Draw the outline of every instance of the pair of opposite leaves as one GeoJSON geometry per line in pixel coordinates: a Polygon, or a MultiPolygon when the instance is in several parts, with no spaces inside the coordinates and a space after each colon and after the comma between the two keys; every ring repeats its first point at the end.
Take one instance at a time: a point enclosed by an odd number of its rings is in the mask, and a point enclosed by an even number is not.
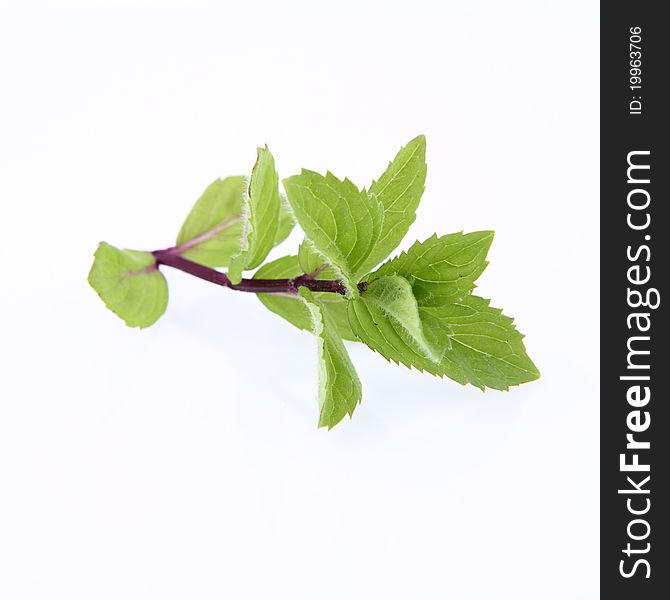
{"type": "MultiPolygon", "coordinates": [[[[361,341],[394,362],[483,388],[505,389],[537,378],[539,373],[525,351],[521,336],[510,319],[483,299],[472,295],[476,279],[487,265],[486,255],[494,234],[490,231],[431,237],[370,272],[398,246],[413,221],[424,188],[426,172],[424,136],[419,136],[402,148],[381,177],[367,190],[360,190],[350,181],[306,170],[283,181],[287,199],[280,195],[274,160],[267,147],[260,150],[248,186],[245,177],[231,177],[213,182],[198,200],[181,228],[173,251],[190,260],[213,268],[227,267],[229,279],[238,283],[244,271],[261,266],[271,249],[287,237],[296,220],[306,235],[297,255],[287,256],[262,266],[253,277],[260,279],[291,278],[307,273],[321,279],[341,279],[347,290],[346,297],[331,293],[313,293],[301,287],[300,294],[258,294],[265,306],[301,329],[313,330],[318,342],[320,426],[333,427],[361,401],[361,385],[342,340],[361,341]]],[[[167,306],[167,285],[150,252],[122,251],[103,243],[98,249],[89,280],[108,306],[131,326],[147,327],[159,318],[167,306]]]]}

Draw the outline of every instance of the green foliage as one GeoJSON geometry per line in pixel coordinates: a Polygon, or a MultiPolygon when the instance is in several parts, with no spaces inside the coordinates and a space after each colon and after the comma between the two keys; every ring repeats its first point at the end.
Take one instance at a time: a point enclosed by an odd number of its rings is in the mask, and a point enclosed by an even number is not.
{"type": "Polygon", "coordinates": [[[355,297],[357,293],[356,285],[363,274],[360,269],[377,243],[383,222],[383,208],[376,199],[368,195],[365,190],[359,191],[349,179],[341,181],[329,172],[324,176],[312,171],[303,169],[300,175],[293,176],[283,181],[288,200],[295,214],[297,222],[305,232],[313,250],[340,273],[350,294],[355,297]]]}
{"type": "Polygon", "coordinates": [[[176,245],[180,248],[181,256],[210,267],[227,267],[231,257],[239,251],[242,228],[242,212],[244,196],[247,183],[244,176],[234,176],[223,179],[218,179],[208,186],[193,207],[186,219],[177,237],[176,245]]]}
{"type": "Polygon", "coordinates": [[[165,311],[168,299],[168,290],[165,278],[158,270],[153,257],[150,253],[131,250],[121,250],[101,241],[94,255],[94,261],[88,276],[88,281],[109,309],[122,319],[130,327],[146,328],[156,322],[165,311]]]}
{"type": "Polygon", "coordinates": [[[184,222],[173,248],[152,253],[118,249],[101,242],[88,279],[108,307],[130,326],[148,327],[164,313],[168,299],[167,284],[158,267],[168,265],[235,290],[254,291],[265,307],[296,327],[313,333],[317,342],[319,426],[331,428],[353,412],[361,400],[361,385],[342,340],[362,342],[390,361],[476,387],[503,390],[539,378],[539,372],[525,351],[523,337],[510,318],[473,293],[476,281],[488,264],[486,258],[494,235],[490,231],[433,236],[373,269],[399,245],[416,217],[416,211],[426,183],[425,137],[419,136],[403,147],[369,191],[358,189],[350,180],[306,170],[283,181],[286,197],[281,196],[274,160],[267,147],[260,149],[249,180],[241,176],[216,180],[202,194],[184,222]],[[288,236],[297,221],[305,236],[297,254],[265,262],[271,250],[288,236]],[[252,279],[242,279],[242,272],[258,268],[252,279]],[[215,269],[228,268],[227,277],[215,269]]]}
{"type": "Polygon", "coordinates": [[[369,193],[382,204],[384,213],[383,224],[378,241],[363,265],[360,272],[368,272],[384,259],[395,249],[405,236],[409,228],[416,218],[416,211],[425,188],[425,183],[427,167],[425,162],[426,144],[425,136],[421,135],[412,140],[400,150],[381,177],[371,185],[369,193]]]}
{"type": "MultiPolygon", "coordinates": [[[[260,293],[256,296],[269,310],[280,316],[299,329],[312,331],[312,318],[306,305],[298,295],[290,293],[260,293]]],[[[318,302],[330,321],[344,340],[358,341],[356,335],[352,332],[347,315],[347,300],[339,294],[317,292],[312,295],[318,302]]],[[[274,261],[267,263],[256,272],[253,279],[280,279],[297,277],[303,273],[296,256],[285,256],[274,261]]],[[[327,280],[335,278],[335,272],[329,268],[319,274],[316,279],[327,280]]]]}
{"type": "Polygon", "coordinates": [[[277,246],[287,238],[295,226],[295,220],[291,209],[286,198],[282,195],[279,214],[277,231],[274,239],[273,246],[277,246]]]}
{"type": "Polygon", "coordinates": [[[313,243],[308,239],[304,239],[299,248],[298,257],[300,268],[303,273],[311,274],[320,272],[329,266],[328,261],[315,250],[313,243]]]}
{"type": "Polygon", "coordinates": [[[514,326],[513,319],[504,315],[501,309],[491,307],[488,300],[470,294],[456,302],[437,307],[422,309],[425,323],[437,331],[441,329],[449,333],[451,341],[451,349],[446,352],[438,368],[426,370],[440,376],[444,375],[463,384],[471,384],[483,390],[486,387],[502,390],[538,379],[540,375],[538,370],[527,354],[522,340],[524,336],[514,326]]]}
{"type": "Polygon", "coordinates": [[[415,242],[409,250],[380,266],[376,272],[370,275],[370,280],[394,274],[403,276],[409,280],[417,300],[423,306],[440,306],[459,299],[471,292],[475,286],[474,282],[484,270],[488,264],[485,259],[494,236],[493,231],[483,231],[466,234],[458,233],[439,237],[435,235],[423,242],[415,242]]]}
{"type": "Polygon", "coordinates": [[[330,429],[342,420],[347,413],[351,417],[362,397],[362,389],[359,379],[340,336],[322,305],[311,292],[302,287],[300,295],[309,311],[312,321],[312,329],[317,341],[318,389],[318,401],[320,413],[318,426],[330,429]]]}
{"type": "Polygon", "coordinates": [[[257,161],[252,171],[248,196],[242,214],[243,227],[239,253],[233,256],[229,269],[228,276],[234,282],[239,282],[243,271],[258,267],[265,259],[275,244],[275,240],[279,237],[282,202],[279,194],[278,183],[278,176],[275,166],[273,157],[267,147],[258,149],[257,161]]]}
{"type": "MultiPolygon", "coordinates": [[[[243,176],[234,176],[223,179],[218,179],[209,185],[195,204],[186,219],[177,237],[176,246],[183,257],[203,265],[215,268],[229,266],[232,257],[241,253],[241,247],[244,222],[243,216],[248,180],[243,176]]],[[[294,218],[286,200],[281,200],[277,227],[272,246],[276,246],[287,238],[294,226],[294,218]]]]}
{"type": "Polygon", "coordinates": [[[424,333],[424,327],[420,317],[418,304],[408,280],[398,275],[380,277],[371,282],[362,297],[349,303],[350,321],[357,336],[371,347],[378,350],[388,358],[408,364],[410,355],[416,354],[432,362],[439,362],[448,344],[448,336],[429,342],[424,333]],[[372,328],[358,328],[359,321],[354,316],[365,309],[372,317],[372,328]],[[403,341],[397,353],[388,351],[388,340],[396,338],[403,341]]]}
{"type": "Polygon", "coordinates": [[[353,330],[369,347],[383,355],[386,359],[442,377],[446,376],[462,384],[471,384],[483,390],[487,387],[501,391],[539,378],[539,372],[526,353],[522,340],[523,336],[516,329],[511,318],[505,316],[500,309],[489,307],[489,301],[473,296],[467,296],[461,300],[439,307],[419,308],[422,324],[427,333],[426,338],[430,344],[445,343],[443,356],[437,363],[412,347],[406,331],[392,320],[382,321],[375,307],[361,301],[349,303],[349,316],[353,330]]]}

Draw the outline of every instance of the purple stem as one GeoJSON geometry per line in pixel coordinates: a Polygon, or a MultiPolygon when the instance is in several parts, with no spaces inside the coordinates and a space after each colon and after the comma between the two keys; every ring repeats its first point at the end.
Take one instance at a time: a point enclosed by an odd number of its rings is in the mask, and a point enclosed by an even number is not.
{"type": "Polygon", "coordinates": [[[341,280],[319,280],[309,275],[304,274],[290,279],[243,279],[237,284],[232,283],[226,274],[216,270],[191,261],[177,254],[171,249],[152,251],[157,266],[164,265],[174,268],[209,282],[238,291],[256,293],[282,293],[297,294],[300,286],[315,292],[329,292],[344,295],[347,291],[341,280]]]}

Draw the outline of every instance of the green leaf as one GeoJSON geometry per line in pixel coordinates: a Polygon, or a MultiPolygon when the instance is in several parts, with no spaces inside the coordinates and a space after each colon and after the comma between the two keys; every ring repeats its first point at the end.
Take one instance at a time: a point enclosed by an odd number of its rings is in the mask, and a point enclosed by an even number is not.
{"type": "Polygon", "coordinates": [[[347,413],[351,417],[355,409],[361,401],[362,395],[361,384],[342,340],[319,301],[306,288],[301,288],[300,295],[309,311],[312,321],[312,330],[317,340],[318,380],[318,400],[320,413],[318,426],[331,429],[341,421],[347,413]]]}
{"type": "MultiPolygon", "coordinates": [[[[296,294],[267,293],[257,294],[258,299],[271,311],[280,316],[298,328],[303,330],[312,331],[312,318],[305,304],[296,294]]],[[[327,314],[328,318],[342,338],[353,341],[359,341],[351,329],[347,314],[347,302],[345,298],[337,293],[313,293],[314,298],[320,303],[321,307],[327,314]]],[[[296,256],[285,256],[262,266],[254,275],[254,279],[280,279],[297,277],[303,273],[296,256]]],[[[316,278],[323,279],[331,279],[336,278],[336,274],[330,268],[319,274],[316,278]]]]}
{"type": "Polygon", "coordinates": [[[285,197],[280,195],[281,202],[280,205],[280,209],[278,226],[274,241],[272,246],[277,246],[287,238],[295,226],[295,219],[289,204],[285,197]]]}
{"type": "Polygon", "coordinates": [[[150,253],[131,250],[121,250],[102,241],[95,252],[94,261],[88,276],[88,281],[110,310],[126,322],[127,326],[144,328],[154,324],[167,308],[168,292],[166,280],[156,267],[154,258],[150,253]]]}
{"type": "Polygon", "coordinates": [[[210,184],[196,202],[186,219],[177,237],[176,244],[182,256],[200,264],[215,268],[228,266],[231,257],[239,251],[242,228],[241,216],[246,185],[246,178],[241,175],[217,180],[210,184]]]}
{"type": "Polygon", "coordinates": [[[439,321],[451,330],[451,350],[447,352],[440,366],[442,373],[463,384],[470,383],[482,389],[486,387],[501,390],[540,378],[540,373],[527,354],[522,340],[524,336],[514,326],[513,319],[504,315],[500,309],[489,306],[490,301],[476,296],[467,296],[457,302],[438,308],[421,309],[422,312],[439,321]]]}
{"type": "Polygon", "coordinates": [[[376,200],[368,196],[367,192],[358,190],[350,180],[341,181],[329,172],[325,176],[303,169],[300,175],[293,176],[283,181],[287,196],[298,222],[313,246],[313,249],[339,272],[350,294],[355,297],[362,265],[377,242],[383,221],[382,207],[376,200]]]}
{"type": "Polygon", "coordinates": [[[451,234],[440,237],[435,235],[423,242],[417,242],[406,252],[380,266],[378,270],[369,276],[369,280],[391,275],[400,275],[406,278],[412,286],[415,297],[420,306],[440,306],[459,299],[470,293],[475,287],[475,281],[487,266],[486,256],[494,236],[493,231],[481,231],[465,234],[461,233],[451,234]]]}
{"type": "Polygon", "coordinates": [[[312,242],[308,239],[304,239],[299,248],[298,258],[302,271],[307,274],[311,274],[321,272],[324,268],[328,267],[328,263],[325,258],[316,251],[312,242]]]}
{"type": "Polygon", "coordinates": [[[368,346],[381,354],[388,360],[403,364],[408,367],[414,366],[423,370],[430,364],[439,363],[449,345],[449,338],[445,336],[427,336],[419,313],[419,309],[408,281],[399,276],[389,276],[372,281],[360,298],[351,300],[348,306],[348,316],[353,332],[368,346]]]}
{"type": "Polygon", "coordinates": [[[501,390],[537,379],[541,375],[527,354],[523,342],[523,335],[514,327],[512,319],[502,314],[502,310],[488,306],[490,301],[474,296],[467,296],[459,301],[440,307],[419,308],[426,337],[432,343],[439,339],[449,338],[450,344],[439,363],[433,363],[407,346],[403,333],[395,328],[388,328],[382,331],[376,326],[374,309],[361,302],[349,302],[349,315],[353,330],[373,349],[379,352],[388,359],[429,372],[440,377],[447,376],[462,384],[471,384],[483,390],[487,387],[501,390]]]}
{"type": "Polygon", "coordinates": [[[425,161],[426,141],[424,136],[420,135],[412,140],[400,150],[378,181],[372,183],[369,193],[382,204],[384,212],[383,226],[378,240],[374,248],[361,267],[360,271],[365,274],[382,261],[395,249],[405,236],[409,228],[416,218],[416,211],[425,188],[427,166],[425,161]]]}
{"type": "Polygon", "coordinates": [[[274,245],[278,235],[282,202],[279,194],[277,173],[272,155],[267,147],[258,149],[257,160],[251,175],[248,197],[243,212],[243,230],[239,253],[231,259],[228,275],[234,284],[239,282],[243,271],[255,268],[262,263],[274,245]]]}

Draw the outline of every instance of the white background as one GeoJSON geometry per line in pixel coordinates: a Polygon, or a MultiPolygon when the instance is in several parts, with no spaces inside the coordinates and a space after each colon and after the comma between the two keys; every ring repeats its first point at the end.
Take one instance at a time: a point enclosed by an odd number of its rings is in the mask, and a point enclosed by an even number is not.
{"type": "MultiPolygon", "coordinates": [[[[592,599],[598,596],[598,212],[598,8],[596,2],[247,2],[2,2],[0,14],[0,530],[0,597],[4,599],[220,598],[251,599],[592,599]],[[350,346],[365,392],[356,416],[330,432],[317,429],[314,341],[264,309],[256,299],[168,271],[171,296],[167,314],[149,331],[131,330],[107,310],[86,283],[92,253],[101,238],[122,247],[149,249],[170,245],[186,213],[203,188],[217,176],[249,172],[257,146],[268,142],[283,177],[305,167],[347,175],[363,187],[379,174],[401,145],[420,132],[427,135],[429,175],[420,214],[403,246],[432,234],[483,229],[498,231],[478,292],[516,318],[543,378],[509,393],[481,392],[390,365],[363,346],[350,346]]],[[[273,256],[293,251],[300,237],[296,233],[273,256]]]]}

